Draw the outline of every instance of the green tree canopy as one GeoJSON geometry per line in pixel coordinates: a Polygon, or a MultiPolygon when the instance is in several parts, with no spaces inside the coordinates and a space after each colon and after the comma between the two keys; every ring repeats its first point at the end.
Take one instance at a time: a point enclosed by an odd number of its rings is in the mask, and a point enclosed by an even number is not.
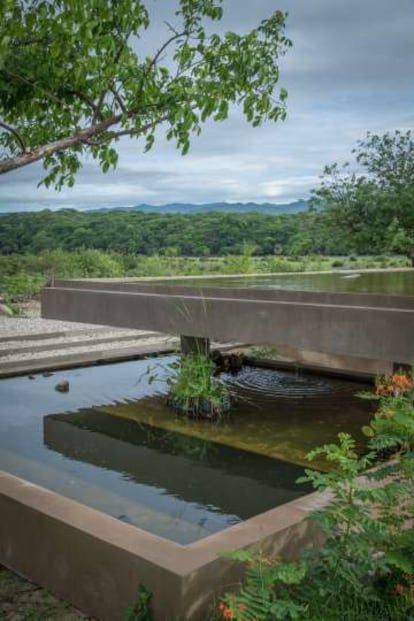
{"type": "Polygon", "coordinates": [[[313,192],[312,206],[325,212],[327,224],[337,229],[340,228],[348,239],[350,248],[361,252],[385,250],[407,254],[414,264],[414,142],[410,131],[403,132],[397,131],[383,135],[367,134],[366,138],[358,142],[354,152],[357,168],[352,171],[349,163],[341,167],[336,164],[325,168],[320,187],[313,192]]]}
{"type": "Polygon", "coordinates": [[[276,95],[275,88],[279,78],[278,60],[292,44],[284,35],[286,14],[277,11],[244,36],[235,32],[218,34],[210,23],[222,19],[222,0],[177,0],[174,23],[165,25],[165,38],[151,56],[141,52],[142,42],[151,30],[150,15],[143,1],[137,0],[2,0],[0,28],[0,142],[3,152],[0,156],[0,174],[42,160],[48,172],[43,182],[60,188],[64,184],[73,185],[83,154],[90,153],[99,163],[104,172],[117,163],[116,141],[123,136],[141,138],[145,151],[153,147],[157,126],[165,125],[167,138],[173,140],[184,155],[189,149],[191,135],[200,133],[202,125],[208,118],[221,122],[227,118],[233,105],[240,105],[248,122],[255,126],[266,120],[284,119],[287,93],[282,87],[276,95]]]}

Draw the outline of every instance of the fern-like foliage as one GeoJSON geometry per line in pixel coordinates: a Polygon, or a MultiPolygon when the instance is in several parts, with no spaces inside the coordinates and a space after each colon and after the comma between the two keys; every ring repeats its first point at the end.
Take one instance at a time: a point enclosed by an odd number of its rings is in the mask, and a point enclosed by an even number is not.
{"type": "Polygon", "coordinates": [[[288,590],[291,586],[300,584],[306,575],[306,566],[304,562],[292,563],[282,563],[278,560],[269,558],[263,555],[244,550],[240,550],[225,554],[228,558],[244,563],[246,570],[243,585],[237,593],[229,593],[224,596],[221,608],[224,618],[230,618],[239,621],[298,620],[302,618],[306,610],[306,605],[293,601],[288,590]]]}

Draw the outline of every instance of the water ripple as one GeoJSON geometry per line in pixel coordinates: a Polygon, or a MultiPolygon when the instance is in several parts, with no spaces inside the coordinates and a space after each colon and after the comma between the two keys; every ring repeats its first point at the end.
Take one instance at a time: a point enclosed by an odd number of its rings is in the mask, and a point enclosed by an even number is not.
{"type": "Polygon", "coordinates": [[[245,367],[237,376],[226,376],[226,382],[239,397],[248,398],[272,399],[279,398],[297,400],[302,398],[326,396],[337,399],[341,399],[341,393],[348,392],[346,382],[336,382],[331,378],[325,378],[314,375],[250,367],[245,367]]]}

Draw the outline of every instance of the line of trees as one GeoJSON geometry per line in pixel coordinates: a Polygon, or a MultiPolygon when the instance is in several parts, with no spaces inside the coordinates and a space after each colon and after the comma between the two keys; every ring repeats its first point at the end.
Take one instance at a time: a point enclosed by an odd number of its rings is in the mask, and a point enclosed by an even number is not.
{"type": "MultiPolygon", "coordinates": [[[[216,256],[247,253],[257,256],[271,255],[338,254],[350,254],[353,250],[352,240],[339,230],[323,225],[324,215],[317,212],[275,216],[254,213],[246,214],[224,214],[213,212],[205,214],[183,214],[160,215],[155,213],[127,212],[120,211],[103,213],[87,212],[66,209],[55,212],[49,211],[17,213],[1,216],[0,221],[0,251],[2,255],[36,253],[60,248],[67,251],[91,249],[129,254],[181,256],[216,256]]],[[[369,242],[364,249],[366,253],[381,252],[381,243],[373,247],[369,242]]]]}
{"type": "Polygon", "coordinates": [[[365,252],[368,246],[375,248],[381,247],[383,251],[406,254],[414,267],[414,142],[411,131],[397,131],[378,135],[368,132],[365,138],[357,142],[357,146],[352,152],[355,157],[354,165],[347,163],[341,167],[336,164],[326,167],[319,188],[315,190],[312,203],[314,208],[323,212],[329,230],[342,230],[344,235],[351,240],[356,252],[365,252]]]}

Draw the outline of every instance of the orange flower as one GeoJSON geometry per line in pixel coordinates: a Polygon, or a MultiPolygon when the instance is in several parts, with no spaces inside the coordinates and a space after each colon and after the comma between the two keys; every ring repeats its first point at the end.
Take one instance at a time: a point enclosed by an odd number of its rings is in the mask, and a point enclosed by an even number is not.
{"type": "Polygon", "coordinates": [[[397,397],[402,395],[413,388],[413,381],[405,373],[395,373],[389,376],[380,376],[376,381],[375,394],[381,396],[393,396],[397,397]]]}
{"type": "Polygon", "coordinates": [[[405,588],[402,584],[398,584],[395,586],[395,590],[399,595],[403,595],[405,590],[405,588]]]}
{"type": "Polygon", "coordinates": [[[231,619],[235,616],[234,615],[233,611],[228,608],[224,611],[224,613],[223,615],[225,619],[231,619]]]}

